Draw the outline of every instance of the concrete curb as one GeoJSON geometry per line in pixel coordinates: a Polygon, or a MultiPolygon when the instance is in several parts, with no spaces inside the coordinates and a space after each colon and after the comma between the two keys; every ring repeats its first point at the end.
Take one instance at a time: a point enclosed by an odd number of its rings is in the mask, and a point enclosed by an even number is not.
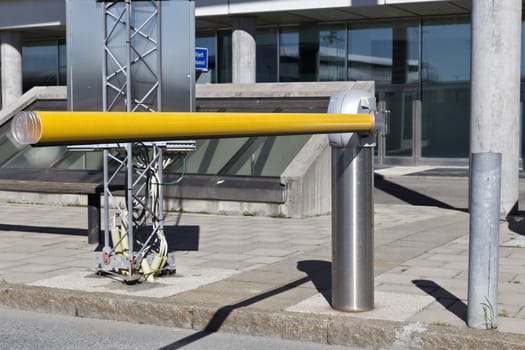
{"type": "Polygon", "coordinates": [[[495,331],[485,331],[463,328],[436,326],[420,323],[397,322],[380,320],[367,320],[355,318],[286,312],[269,312],[247,307],[225,306],[219,309],[207,306],[189,305],[181,305],[171,298],[158,299],[130,297],[104,293],[90,293],[42,287],[38,287],[0,283],[0,304],[11,308],[76,316],[114,320],[182,328],[208,332],[219,331],[223,332],[340,345],[380,349],[525,349],[525,336],[495,331]]]}

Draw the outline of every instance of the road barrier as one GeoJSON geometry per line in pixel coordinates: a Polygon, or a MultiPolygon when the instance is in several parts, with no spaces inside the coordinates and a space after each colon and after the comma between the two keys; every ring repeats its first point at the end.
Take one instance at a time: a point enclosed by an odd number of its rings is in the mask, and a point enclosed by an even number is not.
{"type": "Polygon", "coordinates": [[[22,144],[44,145],[49,144],[90,144],[110,142],[114,143],[137,141],[165,141],[177,139],[298,134],[328,133],[332,154],[332,308],[344,311],[366,311],[374,308],[373,255],[373,210],[373,154],[377,133],[384,129],[384,121],[376,116],[376,102],[372,93],[354,89],[339,93],[331,98],[327,114],[254,113],[124,112],[22,112],[16,115],[12,123],[12,133],[16,141],[22,144]]]}

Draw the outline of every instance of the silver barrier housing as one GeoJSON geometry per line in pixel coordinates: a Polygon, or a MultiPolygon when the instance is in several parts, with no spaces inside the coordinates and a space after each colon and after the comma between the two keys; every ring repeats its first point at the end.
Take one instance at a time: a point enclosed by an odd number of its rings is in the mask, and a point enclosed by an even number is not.
{"type": "Polygon", "coordinates": [[[339,93],[331,98],[327,113],[372,113],[376,119],[376,126],[372,132],[364,134],[356,133],[330,134],[329,141],[332,151],[332,307],[337,310],[351,312],[357,312],[370,310],[374,308],[374,241],[373,154],[377,133],[384,128],[384,121],[377,120],[376,111],[376,101],[374,95],[366,91],[354,89],[339,93]]]}

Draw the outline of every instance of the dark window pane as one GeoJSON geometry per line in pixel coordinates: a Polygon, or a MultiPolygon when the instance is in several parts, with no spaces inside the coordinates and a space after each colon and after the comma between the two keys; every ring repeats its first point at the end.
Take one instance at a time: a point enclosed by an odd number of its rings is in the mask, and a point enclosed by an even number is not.
{"type": "Polygon", "coordinates": [[[419,53],[418,26],[416,22],[400,22],[369,25],[365,24],[354,24],[348,32],[348,80],[373,80],[377,83],[392,84],[401,84],[417,82],[419,78],[419,53]]]}
{"type": "Polygon", "coordinates": [[[467,19],[461,19],[459,20],[434,20],[424,21],[422,29],[422,72],[423,80],[428,82],[470,81],[470,67],[471,45],[470,24],[467,19]]]}
{"type": "Polygon", "coordinates": [[[22,49],[23,88],[25,92],[34,86],[43,86],[58,85],[58,50],[56,42],[46,42],[44,43],[36,43],[24,45],[22,49]]]}
{"type": "Polygon", "coordinates": [[[258,29],[256,35],[256,82],[277,82],[277,39],[278,32],[274,29],[258,29]]]}
{"type": "Polygon", "coordinates": [[[345,28],[344,26],[333,26],[329,27],[322,27],[319,33],[319,75],[318,80],[323,81],[338,81],[345,80],[345,59],[346,55],[345,28]]]}
{"type": "Polygon", "coordinates": [[[422,157],[445,157],[449,158],[458,157],[468,157],[469,148],[470,122],[470,83],[458,83],[456,84],[424,85],[423,89],[422,110],[422,157]]]}
{"type": "Polygon", "coordinates": [[[317,28],[313,27],[300,27],[298,28],[287,28],[282,30],[280,34],[280,81],[286,82],[301,81],[317,81],[317,76],[319,45],[319,32],[317,28]]]}
{"type": "Polygon", "coordinates": [[[521,30],[522,33],[521,38],[521,79],[522,81],[525,80],[525,53],[524,55],[525,49],[525,34],[524,36],[525,30],[525,21],[522,21],[521,30]]]}
{"type": "Polygon", "coordinates": [[[218,83],[232,83],[232,36],[231,32],[220,31],[222,32],[218,32],[218,67],[217,71],[218,75],[218,83]]]}
{"type": "Polygon", "coordinates": [[[412,145],[413,139],[412,127],[413,105],[414,94],[409,92],[387,92],[385,95],[385,101],[390,111],[390,119],[389,132],[385,139],[385,152],[387,156],[412,156],[412,145]]]}
{"type": "Polygon", "coordinates": [[[59,48],[59,61],[58,59],[59,67],[59,85],[66,85],[67,83],[67,63],[66,46],[65,41],[61,41],[60,40],[58,50],[59,48]]]}
{"type": "Polygon", "coordinates": [[[422,74],[423,78],[422,103],[422,157],[467,157],[469,149],[470,123],[470,52],[471,48],[470,31],[470,25],[467,18],[457,20],[440,20],[424,21],[422,29],[422,74]]]}

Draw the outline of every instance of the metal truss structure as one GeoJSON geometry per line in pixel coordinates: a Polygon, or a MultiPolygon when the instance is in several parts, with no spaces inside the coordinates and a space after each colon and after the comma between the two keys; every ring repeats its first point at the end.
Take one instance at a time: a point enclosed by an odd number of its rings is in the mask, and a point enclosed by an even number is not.
{"type": "MultiPolygon", "coordinates": [[[[98,270],[107,273],[114,273],[123,277],[126,282],[132,282],[142,278],[150,280],[163,268],[167,260],[167,245],[163,230],[163,169],[167,164],[163,157],[167,143],[132,144],[134,143],[106,145],[103,152],[104,172],[104,246],[101,255],[97,255],[95,263],[98,270]],[[112,188],[116,188],[115,183],[122,182],[122,173],[125,173],[125,204],[120,203],[112,188]],[[116,213],[110,218],[110,212],[116,213]]],[[[104,2],[104,20],[105,28],[103,74],[103,111],[148,111],[153,112],[161,110],[160,55],[160,1],[125,1],[104,2]]]]}

